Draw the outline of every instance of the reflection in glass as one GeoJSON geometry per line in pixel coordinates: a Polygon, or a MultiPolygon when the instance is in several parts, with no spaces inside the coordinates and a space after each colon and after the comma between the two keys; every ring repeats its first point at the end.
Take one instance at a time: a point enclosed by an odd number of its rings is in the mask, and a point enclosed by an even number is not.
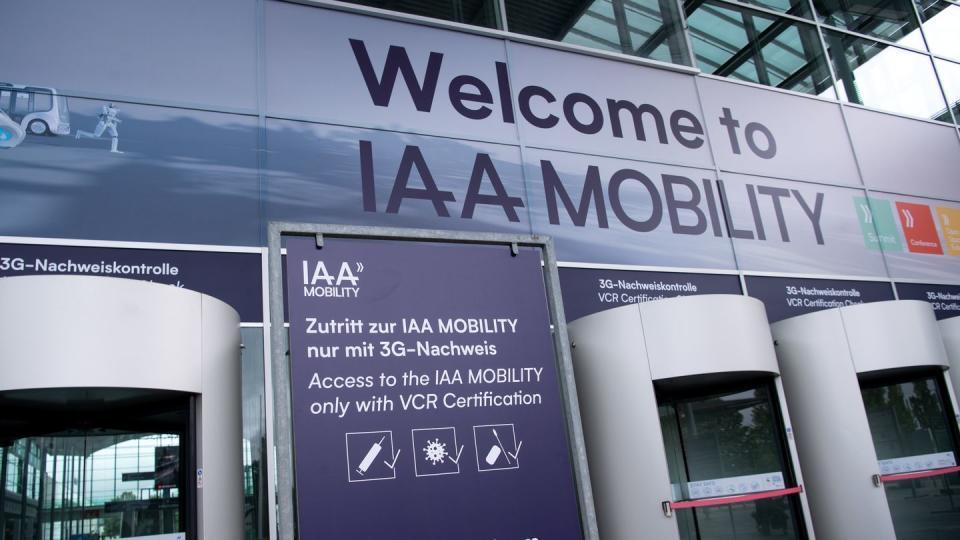
{"type": "Polygon", "coordinates": [[[698,66],[705,72],[809,94],[820,94],[829,89],[832,83],[815,27],[784,18],[779,18],[754,10],[710,1],[688,0],[685,5],[694,50],[698,66]]]}
{"type": "Polygon", "coordinates": [[[99,435],[94,432],[71,432],[63,435],[19,439],[0,450],[4,465],[0,470],[5,478],[0,517],[0,537],[4,540],[76,540],[124,538],[164,534],[184,531],[183,508],[180,486],[184,476],[179,434],[125,433],[99,435]]]}
{"type": "Polygon", "coordinates": [[[744,3],[759,6],[767,9],[810,19],[811,17],[808,1],[804,0],[738,0],[744,3]]]}
{"type": "MultiPolygon", "coordinates": [[[[960,64],[943,60],[936,59],[935,62],[940,81],[954,115],[955,121],[960,122],[960,64]]],[[[938,119],[945,121],[951,121],[947,116],[938,119]]]]}
{"type": "Polygon", "coordinates": [[[845,0],[814,0],[814,5],[818,15],[824,23],[837,27],[869,36],[896,42],[909,34],[918,27],[915,14],[910,0],[859,0],[855,1],[845,0]]]}
{"type": "Polygon", "coordinates": [[[548,2],[530,2],[519,0],[507,0],[506,5],[509,31],[547,39],[678,64],[690,64],[676,2],[672,0],[560,0],[548,2]]]}
{"type": "MultiPolygon", "coordinates": [[[[938,377],[925,377],[898,383],[864,385],[862,392],[871,432],[878,459],[883,460],[952,452],[957,458],[957,447],[949,423],[952,412],[944,404],[942,389],[937,381],[938,377]]],[[[918,540],[960,537],[960,473],[934,477],[886,482],[884,486],[898,540],[918,540]]]]}
{"type": "Polygon", "coordinates": [[[341,0],[346,3],[355,4],[415,15],[445,20],[489,28],[499,28],[499,13],[497,0],[341,0]]]}
{"type": "MultiPolygon", "coordinates": [[[[690,499],[688,482],[692,482],[782,472],[785,480],[790,486],[789,470],[781,440],[781,428],[778,410],[771,401],[771,392],[765,384],[745,390],[705,396],[660,399],[659,412],[674,500],[690,499]]],[[[795,539],[803,538],[798,522],[799,510],[795,495],[729,505],[681,510],[676,513],[681,540],[715,539],[746,540],[772,538],[795,539]]]]}
{"type": "Polygon", "coordinates": [[[882,43],[832,31],[825,31],[824,36],[838,79],[837,89],[842,100],[907,115],[950,121],[929,57],[882,43]]]}
{"type": "Polygon", "coordinates": [[[267,458],[265,404],[263,329],[256,327],[240,328],[243,346],[241,355],[242,369],[243,468],[245,540],[253,540],[269,538],[266,467],[267,458]]]}
{"type": "Polygon", "coordinates": [[[923,31],[930,49],[933,53],[954,58],[960,60],[960,5],[953,4],[944,0],[922,0],[917,4],[921,17],[923,31]]]}

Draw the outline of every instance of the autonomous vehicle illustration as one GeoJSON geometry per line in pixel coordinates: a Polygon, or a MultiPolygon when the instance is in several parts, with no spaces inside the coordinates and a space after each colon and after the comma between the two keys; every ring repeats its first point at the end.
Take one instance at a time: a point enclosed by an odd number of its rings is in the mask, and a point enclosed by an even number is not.
{"type": "Polygon", "coordinates": [[[11,121],[17,124],[27,134],[40,136],[51,135],[69,135],[71,130],[68,105],[66,97],[58,93],[56,89],[47,87],[29,86],[0,82],[0,111],[11,121]]]}

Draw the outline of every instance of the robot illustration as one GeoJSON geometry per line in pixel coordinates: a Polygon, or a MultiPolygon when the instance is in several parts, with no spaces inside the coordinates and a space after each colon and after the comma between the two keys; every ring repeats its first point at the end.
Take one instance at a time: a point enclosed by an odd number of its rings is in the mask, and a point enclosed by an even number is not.
{"type": "Polygon", "coordinates": [[[84,138],[95,138],[99,139],[106,130],[112,138],[111,149],[111,153],[124,153],[118,150],[119,135],[118,134],[117,125],[121,122],[117,108],[114,107],[113,102],[102,107],[101,112],[98,117],[99,121],[93,133],[78,129],[76,136],[77,139],[84,138]]]}

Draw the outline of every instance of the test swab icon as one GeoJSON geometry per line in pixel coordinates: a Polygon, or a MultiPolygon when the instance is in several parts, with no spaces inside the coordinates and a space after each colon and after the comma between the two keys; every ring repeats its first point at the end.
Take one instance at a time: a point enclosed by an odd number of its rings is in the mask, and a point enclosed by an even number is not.
{"type": "Polygon", "coordinates": [[[511,463],[508,453],[503,446],[496,429],[493,427],[492,432],[498,444],[491,447],[486,456],[485,460],[488,465],[494,465],[502,453],[507,460],[508,464],[511,463]]]}
{"type": "Polygon", "coordinates": [[[380,440],[372,445],[359,465],[357,469],[358,474],[362,476],[366,473],[370,466],[382,450],[382,444],[387,436],[385,434],[380,440]]]}

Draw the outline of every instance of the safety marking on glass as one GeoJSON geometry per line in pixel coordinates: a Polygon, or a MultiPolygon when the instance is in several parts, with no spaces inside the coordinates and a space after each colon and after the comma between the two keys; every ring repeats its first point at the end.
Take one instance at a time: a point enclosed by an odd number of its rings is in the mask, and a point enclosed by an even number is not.
{"type": "Polygon", "coordinates": [[[730,505],[740,503],[773,498],[777,498],[800,493],[804,490],[802,486],[753,494],[745,495],[704,499],[693,501],[676,501],[668,503],[671,508],[676,510],[703,507],[730,505]]]}
{"type": "Polygon", "coordinates": [[[953,452],[938,453],[910,456],[877,461],[880,469],[881,475],[889,475],[903,473],[910,473],[957,466],[956,458],[953,452]]]}
{"type": "Polygon", "coordinates": [[[783,473],[778,471],[769,473],[688,482],[687,487],[690,499],[695,499],[737,495],[781,489],[785,488],[783,473]]]}
{"type": "Polygon", "coordinates": [[[948,467],[946,468],[918,472],[887,475],[881,475],[879,479],[883,482],[892,482],[906,480],[940,476],[960,472],[960,467],[948,467]]]}

